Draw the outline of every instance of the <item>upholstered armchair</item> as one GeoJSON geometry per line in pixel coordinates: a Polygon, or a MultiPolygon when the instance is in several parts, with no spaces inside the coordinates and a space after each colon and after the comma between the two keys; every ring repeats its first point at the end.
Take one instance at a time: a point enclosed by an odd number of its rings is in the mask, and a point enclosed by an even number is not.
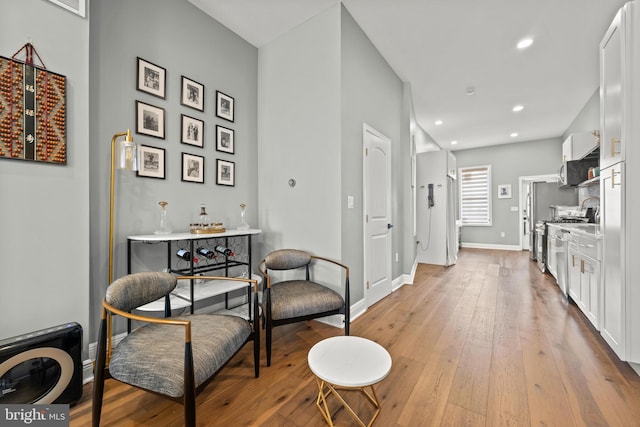
{"type": "Polygon", "coordinates": [[[349,287],[349,268],[342,263],[326,258],[312,255],[305,251],[292,249],[282,249],[271,252],[260,262],[259,269],[264,278],[265,286],[263,300],[265,316],[267,367],[271,364],[272,330],[276,326],[339,314],[344,314],[345,335],[349,335],[350,316],[349,287]],[[323,263],[338,269],[344,278],[344,286],[340,282],[334,285],[334,290],[311,279],[311,266],[316,263],[323,263]],[[299,270],[299,274],[302,278],[273,282],[273,271],[299,270]],[[335,290],[340,289],[340,293],[335,290]]]}
{"type": "MultiPolygon", "coordinates": [[[[130,313],[136,308],[165,296],[166,312],[170,313],[168,294],[175,288],[178,279],[191,279],[191,276],[177,277],[173,274],[161,272],[143,272],[128,275],[114,281],[108,287],[103,301],[96,357],[93,402],[93,427],[99,426],[101,414],[105,379],[110,378],[180,402],[184,405],[186,426],[196,426],[195,400],[197,392],[203,389],[206,385],[246,343],[253,342],[254,354],[255,377],[259,377],[260,338],[256,320],[252,322],[236,316],[216,314],[197,314],[163,318],[148,317],[130,313]],[[142,323],[116,345],[112,346],[112,320],[113,316],[120,316],[142,323]]],[[[198,276],[198,279],[240,280],[251,283],[254,289],[253,320],[258,318],[258,296],[257,281],[249,279],[207,276],[198,276]]]]}

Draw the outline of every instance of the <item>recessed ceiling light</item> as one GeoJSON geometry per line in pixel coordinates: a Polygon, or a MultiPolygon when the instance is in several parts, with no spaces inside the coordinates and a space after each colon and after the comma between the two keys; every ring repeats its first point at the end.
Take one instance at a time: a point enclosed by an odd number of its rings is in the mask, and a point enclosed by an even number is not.
{"type": "Polygon", "coordinates": [[[458,141],[455,140],[451,141],[452,146],[453,145],[456,145],[458,143],[456,142],[458,141]]]}
{"type": "Polygon", "coordinates": [[[436,120],[435,123],[435,125],[442,125],[443,123],[443,121],[441,120],[436,120]]]}
{"type": "Polygon", "coordinates": [[[532,45],[533,41],[531,38],[526,38],[521,40],[520,40],[517,45],[517,48],[520,49],[524,49],[532,45]]]}
{"type": "Polygon", "coordinates": [[[514,112],[519,112],[523,110],[525,108],[521,105],[517,105],[512,108],[513,113],[514,112]]]}
{"type": "Polygon", "coordinates": [[[518,133],[516,132],[514,132],[509,135],[512,137],[517,137],[518,135],[518,133]]]}

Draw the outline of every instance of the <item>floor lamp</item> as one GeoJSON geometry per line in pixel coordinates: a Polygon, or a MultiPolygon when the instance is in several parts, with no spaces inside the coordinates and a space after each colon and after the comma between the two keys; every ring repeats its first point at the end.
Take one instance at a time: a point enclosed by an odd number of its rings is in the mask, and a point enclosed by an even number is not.
{"type": "Polygon", "coordinates": [[[113,137],[111,143],[111,164],[110,187],[110,201],[109,234],[109,272],[108,285],[113,281],[113,245],[114,223],[114,193],[115,169],[121,169],[133,171],[137,171],[138,153],[137,148],[133,141],[129,128],[126,132],[116,133],[113,137]],[[124,139],[117,141],[123,137],[124,139]]]}

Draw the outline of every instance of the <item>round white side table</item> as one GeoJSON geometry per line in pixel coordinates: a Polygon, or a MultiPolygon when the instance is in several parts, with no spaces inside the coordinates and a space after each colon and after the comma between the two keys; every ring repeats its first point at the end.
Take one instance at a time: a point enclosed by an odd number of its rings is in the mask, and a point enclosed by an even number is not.
{"type": "Polygon", "coordinates": [[[316,377],[316,381],[319,389],[316,404],[329,426],[333,426],[332,417],[325,399],[332,393],[357,422],[364,427],[371,426],[379,414],[381,408],[373,386],[381,381],[389,374],[392,364],[392,360],[386,349],[373,341],[361,337],[351,336],[337,336],[320,341],[312,347],[308,354],[308,362],[310,369],[316,377]],[[351,390],[360,390],[377,409],[368,424],[364,423],[339,393],[340,389],[351,390]]]}

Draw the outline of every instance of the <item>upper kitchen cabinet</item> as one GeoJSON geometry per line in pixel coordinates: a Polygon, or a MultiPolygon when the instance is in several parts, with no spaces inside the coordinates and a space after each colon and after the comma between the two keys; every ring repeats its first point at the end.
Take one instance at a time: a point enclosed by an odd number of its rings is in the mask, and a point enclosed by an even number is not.
{"type": "Polygon", "coordinates": [[[562,154],[563,156],[562,161],[564,162],[583,159],[594,151],[598,146],[598,142],[596,136],[591,132],[578,132],[569,135],[564,142],[562,146],[562,154]]]}
{"type": "Polygon", "coordinates": [[[624,144],[623,133],[623,115],[627,106],[626,81],[623,81],[624,76],[630,76],[628,73],[632,57],[629,51],[630,43],[627,39],[629,31],[629,14],[623,6],[618,12],[602,40],[600,47],[600,74],[601,82],[600,89],[601,111],[601,131],[600,170],[606,168],[622,160],[624,144]]]}

